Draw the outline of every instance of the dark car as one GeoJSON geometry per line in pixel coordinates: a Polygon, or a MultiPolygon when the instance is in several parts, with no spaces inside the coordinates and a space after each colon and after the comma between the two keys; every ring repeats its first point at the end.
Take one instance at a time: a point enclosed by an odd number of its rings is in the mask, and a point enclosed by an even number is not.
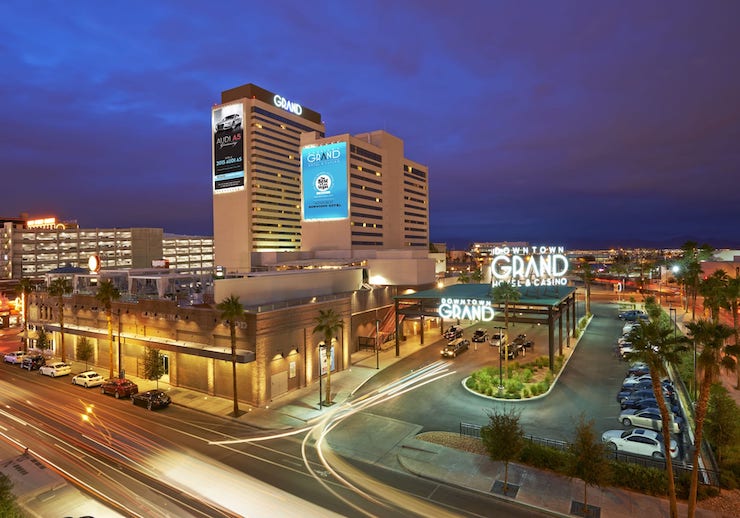
{"type": "Polygon", "coordinates": [[[466,351],[469,347],[470,342],[466,339],[462,338],[458,338],[449,343],[446,347],[442,349],[441,354],[444,357],[455,357],[462,352],[466,351]]]}
{"type": "Polygon", "coordinates": [[[453,340],[462,337],[463,333],[463,328],[460,326],[452,326],[442,335],[448,340],[453,340]]]}
{"type": "Polygon", "coordinates": [[[133,382],[127,379],[112,378],[105,381],[101,386],[101,394],[112,394],[116,398],[125,397],[129,397],[138,392],[138,386],[133,382]]]}
{"type": "Polygon", "coordinates": [[[521,348],[530,348],[534,347],[534,340],[527,338],[527,335],[522,333],[515,338],[512,343],[516,345],[521,348]]]}
{"type": "Polygon", "coordinates": [[[515,359],[521,354],[526,352],[523,344],[513,341],[507,346],[505,343],[504,346],[500,348],[500,354],[503,359],[508,351],[508,359],[515,359]]]}
{"type": "Polygon", "coordinates": [[[45,365],[45,358],[41,355],[33,355],[31,356],[27,356],[23,359],[21,364],[21,368],[28,369],[29,371],[36,370],[45,365]]]}
{"type": "Polygon", "coordinates": [[[649,366],[647,364],[640,362],[636,362],[638,363],[633,363],[630,367],[627,372],[627,376],[640,376],[645,374],[649,374],[650,370],[649,366]]]}
{"type": "Polygon", "coordinates": [[[627,310],[629,311],[620,312],[617,317],[626,321],[633,321],[631,322],[642,320],[648,320],[649,318],[647,314],[642,310],[627,310]]]}
{"type": "Polygon", "coordinates": [[[488,340],[488,333],[486,330],[482,329],[478,329],[473,333],[472,340],[474,342],[484,342],[488,340]]]}
{"type": "Polygon", "coordinates": [[[134,394],[131,396],[132,404],[145,407],[150,410],[168,406],[171,402],[171,397],[161,390],[155,389],[134,394]]]}

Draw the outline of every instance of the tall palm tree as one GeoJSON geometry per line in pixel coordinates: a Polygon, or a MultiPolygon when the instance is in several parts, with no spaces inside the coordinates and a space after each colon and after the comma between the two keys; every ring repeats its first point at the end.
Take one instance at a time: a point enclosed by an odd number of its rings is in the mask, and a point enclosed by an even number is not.
{"type": "MultiPolygon", "coordinates": [[[[740,347],[739,332],[739,323],[738,312],[740,309],[740,279],[738,276],[729,279],[726,290],[727,308],[732,314],[733,320],[734,340],[736,346],[740,347]]],[[[736,368],[736,389],[740,390],[740,368],[736,368]]],[[[735,359],[736,363],[736,367],[740,366],[740,355],[736,355],[735,359]]]]}
{"type": "MultiPolygon", "coordinates": [[[[112,326],[112,301],[120,299],[120,292],[111,280],[104,280],[99,284],[98,289],[95,295],[96,300],[102,305],[105,310],[107,322],[109,341],[109,379],[114,377],[113,333],[112,326]]],[[[121,366],[119,364],[119,372],[121,366]]]]}
{"type": "Polygon", "coordinates": [[[471,278],[469,273],[465,271],[461,271],[459,274],[457,279],[457,283],[466,284],[470,283],[471,279],[471,278]]]}
{"type": "Polygon", "coordinates": [[[509,304],[512,302],[516,302],[520,300],[521,294],[518,289],[513,286],[510,282],[503,282],[492,288],[491,293],[492,297],[496,303],[504,302],[504,308],[505,326],[508,332],[508,314],[509,304]]]}
{"type": "Polygon", "coordinates": [[[693,518],[696,507],[698,484],[698,466],[701,449],[704,420],[706,416],[711,386],[717,378],[721,365],[730,370],[736,369],[734,359],[729,355],[738,355],[737,346],[725,346],[725,340],[733,334],[733,330],[723,324],[717,324],[700,318],[699,321],[687,323],[686,326],[689,331],[689,337],[701,346],[701,351],[697,359],[697,367],[702,373],[699,395],[695,410],[695,439],[692,457],[692,468],[688,507],[688,517],[693,518]]]}
{"type": "Polygon", "coordinates": [[[610,270],[612,272],[622,279],[622,291],[626,292],[627,283],[632,267],[632,259],[625,252],[621,252],[614,257],[610,270]]]}
{"type": "Polygon", "coordinates": [[[663,442],[666,447],[665,459],[669,493],[671,518],[678,518],[675,482],[673,472],[672,459],[668,449],[671,439],[671,414],[664,397],[661,379],[667,374],[666,365],[680,362],[680,352],[686,349],[685,337],[675,337],[671,328],[661,324],[659,320],[652,320],[634,329],[630,334],[633,351],[625,356],[629,361],[640,361],[645,363],[649,366],[651,383],[661,416],[663,442]]]}
{"type": "Polygon", "coordinates": [[[590,263],[581,259],[577,264],[576,273],[584,283],[585,290],[586,314],[591,315],[591,308],[590,304],[591,298],[591,289],[592,283],[595,277],[590,263]]]}
{"type": "Polygon", "coordinates": [[[72,292],[72,287],[69,280],[64,277],[57,277],[51,281],[48,290],[49,295],[57,298],[57,305],[59,310],[58,319],[60,327],[60,354],[62,362],[66,362],[64,330],[64,295],[68,294],[72,292]]]}
{"type": "Polygon", "coordinates": [[[681,279],[685,289],[686,297],[686,302],[685,309],[688,309],[689,300],[691,301],[692,313],[692,320],[695,320],[696,301],[702,274],[701,261],[711,258],[714,250],[711,246],[705,244],[699,247],[696,242],[688,241],[682,247],[683,255],[681,261],[681,279]]]}
{"type": "Polygon", "coordinates": [[[23,299],[24,337],[23,351],[27,352],[28,348],[28,314],[29,298],[34,289],[33,284],[28,278],[21,278],[18,285],[17,290],[18,295],[21,295],[23,299]]]}
{"type": "Polygon", "coordinates": [[[221,312],[221,318],[228,322],[230,330],[232,369],[233,395],[233,415],[237,418],[240,414],[238,403],[237,390],[236,363],[237,358],[236,351],[236,325],[237,321],[243,320],[245,315],[243,307],[239,300],[238,296],[232,295],[222,301],[217,305],[217,309],[221,312]]]}
{"type": "Polygon", "coordinates": [[[713,272],[709,277],[699,282],[699,292],[704,298],[704,307],[709,309],[712,320],[715,324],[719,323],[720,311],[722,307],[727,307],[729,303],[728,296],[728,287],[730,278],[722,268],[713,272]]]}
{"type": "MultiPolygon", "coordinates": [[[[344,323],[341,315],[334,311],[335,310],[331,308],[326,310],[319,310],[319,314],[315,319],[316,325],[313,330],[313,333],[320,333],[323,337],[325,346],[327,347],[327,364],[326,391],[325,404],[331,405],[331,354],[332,340],[343,328],[344,323]]],[[[321,364],[319,367],[319,376],[321,376],[321,364]]]]}

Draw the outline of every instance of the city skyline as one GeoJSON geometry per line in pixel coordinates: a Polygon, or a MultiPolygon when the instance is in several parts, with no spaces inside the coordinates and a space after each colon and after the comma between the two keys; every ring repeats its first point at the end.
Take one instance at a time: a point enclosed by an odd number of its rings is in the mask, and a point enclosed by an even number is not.
{"type": "Polygon", "coordinates": [[[671,247],[693,240],[719,247],[740,246],[738,190],[740,183],[740,73],[734,54],[740,39],[733,26],[740,13],[740,3],[720,1],[704,3],[610,2],[591,5],[575,2],[513,4],[506,2],[377,2],[366,4],[282,2],[279,7],[225,2],[217,10],[196,2],[130,3],[118,6],[81,1],[71,4],[9,2],[0,7],[5,69],[2,85],[3,125],[0,158],[3,182],[0,215],[76,219],[82,227],[161,227],[169,233],[212,235],[210,107],[220,102],[221,91],[252,82],[319,112],[325,121],[327,136],[383,129],[405,141],[405,156],[429,167],[431,240],[461,248],[474,241],[522,241],[556,243],[572,247],[650,246],[671,247]]]}

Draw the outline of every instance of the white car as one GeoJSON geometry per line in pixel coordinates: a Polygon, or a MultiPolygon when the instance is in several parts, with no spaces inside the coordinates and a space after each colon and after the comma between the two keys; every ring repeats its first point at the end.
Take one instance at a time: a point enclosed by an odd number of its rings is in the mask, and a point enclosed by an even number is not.
{"type": "MultiPolygon", "coordinates": [[[[607,447],[613,451],[645,456],[661,459],[665,458],[665,449],[662,440],[662,434],[656,431],[639,428],[635,428],[628,430],[609,430],[603,433],[602,438],[602,442],[606,443],[607,447]]],[[[675,459],[678,455],[678,449],[676,441],[671,438],[670,447],[670,456],[675,459]]]]}
{"type": "Polygon", "coordinates": [[[16,352],[12,352],[4,355],[4,362],[14,364],[21,364],[23,360],[27,355],[24,351],[17,351],[16,352]]]}
{"type": "Polygon", "coordinates": [[[77,375],[72,378],[72,384],[78,385],[82,386],[86,388],[90,387],[99,386],[103,384],[105,380],[103,376],[98,373],[94,371],[86,371],[77,375]]]}
{"type": "MultiPolygon", "coordinates": [[[[662,429],[662,419],[659,409],[655,408],[647,408],[645,409],[626,409],[622,411],[618,419],[625,427],[632,426],[659,431],[662,429]]],[[[671,412],[670,417],[671,424],[670,429],[671,433],[679,433],[680,426],[677,418],[671,412]]]]}
{"type": "Polygon", "coordinates": [[[71,367],[69,364],[61,362],[53,362],[43,366],[39,368],[39,373],[45,375],[53,377],[67,375],[71,374],[71,367]]]}

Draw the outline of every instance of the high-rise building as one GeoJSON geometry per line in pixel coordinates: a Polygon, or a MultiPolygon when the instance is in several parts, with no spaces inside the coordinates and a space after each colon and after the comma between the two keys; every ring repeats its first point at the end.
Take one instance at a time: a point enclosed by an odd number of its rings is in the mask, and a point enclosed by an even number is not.
{"type": "Polygon", "coordinates": [[[302,183],[303,193],[302,250],[317,251],[330,249],[358,251],[363,250],[428,250],[429,241],[428,168],[406,158],[402,140],[384,131],[375,131],[352,136],[348,134],[319,138],[314,134],[304,134],[302,138],[302,183]]]}
{"type": "Polygon", "coordinates": [[[300,146],[302,133],[314,133],[323,138],[325,129],[319,113],[281,95],[270,92],[253,84],[248,84],[222,92],[221,104],[212,108],[213,152],[212,165],[215,263],[229,271],[249,271],[251,267],[251,253],[262,251],[296,251],[301,249],[301,215],[300,146]]]}

